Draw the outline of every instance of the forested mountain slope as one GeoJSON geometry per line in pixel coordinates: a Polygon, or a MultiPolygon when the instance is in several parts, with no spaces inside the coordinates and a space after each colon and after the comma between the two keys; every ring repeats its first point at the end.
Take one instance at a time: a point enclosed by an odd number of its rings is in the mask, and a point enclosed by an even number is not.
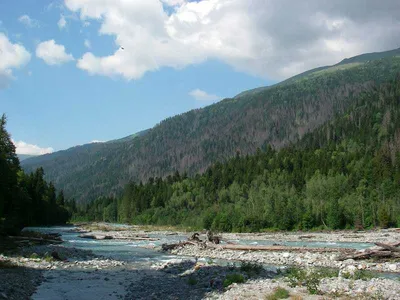
{"type": "Polygon", "coordinates": [[[360,94],[345,113],[337,116],[311,133],[306,134],[301,141],[277,151],[270,148],[250,156],[237,156],[224,163],[216,163],[200,175],[187,177],[176,174],[165,179],[151,177],[147,184],[130,183],[125,187],[124,196],[118,199],[103,197],[97,199],[88,206],[82,205],[74,217],[79,220],[86,220],[131,222],[140,224],[183,225],[222,231],[258,231],[269,227],[283,230],[321,228],[369,228],[395,226],[400,226],[400,76],[396,80],[380,85],[371,91],[360,94]]]}
{"type": "Polygon", "coordinates": [[[54,182],[58,188],[64,189],[66,194],[82,201],[93,199],[101,195],[114,194],[120,190],[124,184],[130,180],[146,180],[150,177],[162,177],[177,171],[192,174],[203,171],[212,163],[225,160],[235,155],[238,151],[242,154],[251,154],[269,144],[278,149],[298,140],[306,133],[310,132],[336,115],[345,112],[361,92],[372,90],[377,84],[395,77],[400,70],[400,58],[395,50],[388,58],[386,53],[374,56],[374,60],[359,62],[353,62],[315,71],[295,80],[290,80],[255,93],[242,93],[240,97],[225,100],[205,108],[191,111],[165,120],[139,137],[118,143],[96,145],[95,149],[87,153],[85,146],[66,158],[67,150],[42,157],[29,159],[23,162],[24,169],[31,170],[42,165],[48,178],[54,182]]]}

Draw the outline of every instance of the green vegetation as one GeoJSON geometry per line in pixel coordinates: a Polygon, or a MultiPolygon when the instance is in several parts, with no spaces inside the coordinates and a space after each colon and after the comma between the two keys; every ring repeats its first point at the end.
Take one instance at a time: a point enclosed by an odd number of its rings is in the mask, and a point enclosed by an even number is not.
{"type": "Polygon", "coordinates": [[[195,277],[191,276],[188,278],[188,284],[191,285],[195,285],[199,282],[198,281],[195,277]]]}
{"type": "Polygon", "coordinates": [[[273,294],[267,296],[266,299],[267,300],[271,300],[286,299],[290,297],[289,291],[281,287],[279,287],[275,289],[273,294]]]}
{"type": "Polygon", "coordinates": [[[225,288],[229,286],[234,283],[244,283],[245,281],[245,279],[243,275],[238,273],[233,273],[235,274],[228,274],[225,279],[223,283],[223,285],[225,288]]]}
{"type": "Polygon", "coordinates": [[[367,281],[373,278],[377,277],[373,272],[365,270],[355,270],[353,274],[348,273],[344,273],[342,276],[343,278],[357,280],[362,280],[367,281]]]}
{"type": "Polygon", "coordinates": [[[291,287],[301,286],[305,286],[310,294],[318,294],[319,292],[318,288],[320,283],[321,279],[326,278],[338,277],[338,270],[327,269],[321,268],[317,268],[309,270],[294,267],[288,269],[286,276],[288,282],[291,287]]]}
{"type": "Polygon", "coordinates": [[[66,207],[63,192],[57,194],[53,183],[47,183],[44,179],[44,173],[42,168],[37,169],[36,171],[28,175],[21,170],[19,160],[15,152],[15,147],[11,140],[10,136],[6,130],[6,118],[4,114],[0,120],[0,226],[0,235],[11,234],[18,234],[23,227],[31,225],[42,225],[63,224],[69,219],[70,214],[66,207]]]}
{"type": "Polygon", "coordinates": [[[257,275],[258,275],[262,272],[264,268],[263,268],[262,264],[255,262],[248,261],[248,262],[243,261],[241,264],[240,269],[243,273],[244,272],[250,277],[257,275]]]}
{"type": "MultiPolygon", "coordinates": [[[[226,99],[218,103],[201,109],[197,109],[165,120],[143,134],[109,143],[101,143],[86,145],[55,153],[25,160],[22,164],[27,172],[33,172],[39,167],[43,167],[47,180],[55,182],[58,189],[63,189],[68,197],[77,199],[78,203],[85,204],[102,196],[120,198],[124,185],[130,181],[134,181],[138,187],[141,181],[146,184],[150,178],[165,178],[169,175],[173,177],[176,170],[183,176],[185,172],[192,177],[218,162],[228,162],[239,150],[242,164],[246,155],[256,155],[258,147],[264,151],[270,144],[276,151],[296,142],[308,132],[312,132],[326,122],[349,111],[362,93],[372,91],[383,82],[393,79],[400,70],[399,50],[390,52],[367,55],[342,62],[339,67],[333,67],[320,72],[310,72],[276,85],[253,92],[244,93],[232,99],[226,99]]],[[[237,181],[246,200],[250,186],[244,187],[237,181]]],[[[307,174],[306,180],[314,174],[307,174]]],[[[239,223],[234,226],[243,227],[239,223]]],[[[247,186],[252,182],[246,181],[247,186]]]]}
{"type": "Polygon", "coordinates": [[[165,178],[150,178],[146,184],[132,182],[127,185],[121,198],[99,198],[90,204],[79,207],[73,218],[94,221],[123,222],[141,224],[170,225],[182,225],[219,231],[256,231],[268,229],[291,230],[362,228],[400,226],[400,130],[400,80],[383,84],[372,91],[359,96],[348,110],[305,136],[299,142],[278,151],[268,147],[252,156],[237,155],[224,163],[216,163],[201,174],[190,177],[176,173],[165,178]]]}

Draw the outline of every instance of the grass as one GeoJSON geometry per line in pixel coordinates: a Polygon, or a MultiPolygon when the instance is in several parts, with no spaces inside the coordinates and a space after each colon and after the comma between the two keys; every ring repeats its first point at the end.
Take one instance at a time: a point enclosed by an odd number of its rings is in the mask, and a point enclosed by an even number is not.
{"type": "Polygon", "coordinates": [[[233,273],[235,274],[228,274],[225,279],[223,283],[223,285],[225,288],[229,286],[234,283],[244,283],[245,281],[245,279],[243,275],[238,273],[233,273]]]}
{"type": "Polygon", "coordinates": [[[281,287],[277,287],[272,294],[268,295],[266,298],[266,300],[271,300],[286,299],[290,297],[289,291],[281,287]]]}

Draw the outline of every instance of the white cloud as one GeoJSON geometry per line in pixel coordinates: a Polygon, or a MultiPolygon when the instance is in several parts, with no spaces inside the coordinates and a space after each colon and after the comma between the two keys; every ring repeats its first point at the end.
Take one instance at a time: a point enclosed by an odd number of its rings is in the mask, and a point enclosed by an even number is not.
{"type": "Polygon", "coordinates": [[[29,144],[25,142],[21,141],[16,141],[12,140],[12,141],[16,147],[16,153],[18,154],[37,155],[41,155],[49,153],[51,153],[55,150],[54,149],[50,147],[44,148],[42,148],[38,146],[33,144],[29,144]]]}
{"type": "Polygon", "coordinates": [[[71,54],[67,54],[63,45],[55,44],[57,43],[53,40],[49,40],[41,43],[37,46],[36,51],[36,56],[42,59],[49,65],[60,65],[74,60],[73,56],[71,54]]]}
{"type": "Polygon", "coordinates": [[[21,44],[15,44],[11,43],[5,34],[0,33],[0,89],[8,87],[9,83],[13,78],[12,70],[20,68],[25,65],[30,61],[31,55],[21,44]]]}
{"type": "Polygon", "coordinates": [[[105,143],[105,141],[99,140],[93,140],[89,143],[105,143]]]}
{"type": "Polygon", "coordinates": [[[66,27],[67,23],[66,19],[65,19],[64,15],[61,15],[59,20],[57,24],[60,30],[64,29],[66,27]]]}
{"type": "Polygon", "coordinates": [[[180,5],[186,2],[186,0],[161,0],[163,3],[169,6],[175,6],[180,5]]]}
{"type": "Polygon", "coordinates": [[[91,47],[91,42],[89,40],[85,39],[84,44],[86,48],[90,49],[91,47]]]}
{"type": "Polygon", "coordinates": [[[400,2],[396,0],[387,0],[383,4],[373,0],[309,0],[305,6],[302,1],[283,0],[279,1],[267,0],[206,0],[193,2],[174,0],[139,0],[133,1],[117,0],[113,1],[99,0],[64,0],[66,8],[80,15],[82,22],[93,19],[101,23],[99,34],[114,36],[116,45],[124,47],[107,56],[97,56],[90,52],[84,54],[78,61],[77,66],[91,74],[110,76],[122,76],[129,80],[141,78],[146,72],[157,70],[162,67],[183,68],[189,65],[200,63],[208,59],[216,59],[228,64],[236,70],[267,78],[281,79],[320,65],[333,64],[344,58],[365,52],[386,50],[399,47],[400,33],[400,2]],[[173,11],[165,12],[163,4],[175,5],[173,11]]]}
{"type": "Polygon", "coordinates": [[[216,101],[222,98],[219,97],[219,96],[211,94],[208,94],[208,93],[204,91],[199,89],[195,89],[190,92],[189,95],[198,101],[216,101]]]}
{"type": "Polygon", "coordinates": [[[27,27],[33,28],[34,27],[40,27],[40,25],[39,21],[31,18],[31,17],[27,15],[23,15],[18,18],[18,21],[23,24],[27,27]]]}

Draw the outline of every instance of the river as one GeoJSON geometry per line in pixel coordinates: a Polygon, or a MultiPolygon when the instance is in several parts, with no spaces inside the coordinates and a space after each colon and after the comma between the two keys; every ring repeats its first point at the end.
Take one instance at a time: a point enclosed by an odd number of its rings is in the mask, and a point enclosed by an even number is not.
{"type": "MultiPolygon", "coordinates": [[[[177,284],[176,289],[187,289],[168,274],[153,271],[153,266],[174,261],[179,262],[188,259],[195,259],[190,257],[172,255],[152,249],[150,247],[157,247],[164,243],[173,243],[187,239],[187,235],[173,234],[147,233],[149,237],[155,239],[154,241],[129,241],[107,240],[91,240],[80,238],[80,233],[76,231],[74,227],[31,227],[30,230],[46,233],[60,233],[64,241],[63,246],[92,251],[96,255],[124,263],[123,265],[112,268],[100,268],[93,266],[74,268],[66,270],[49,270],[45,272],[43,282],[38,288],[32,299],[44,299],[92,299],[96,300],[105,299],[123,299],[132,296],[132,291],[137,291],[138,295],[142,295],[143,300],[147,294],[155,299],[158,292],[165,293],[171,285],[177,284]],[[164,288],[157,291],[159,285],[164,288]]],[[[281,245],[296,246],[364,249],[370,247],[370,243],[335,242],[279,241],[238,239],[231,241],[238,244],[255,245],[271,245],[278,241],[281,245]]],[[[219,266],[227,266],[230,261],[222,260],[215,260],[219,266]]],[[[176,298],[181,299],[189,294],[182,294],[176,293],[176,298]]],[[[264,266],[270,270],[276,270],[277,266],[264,266]]],[[[198,261],[208,261],[204,257],[198,261]]],[[[196,297],[192,299],[198,299],[202,296],[196,297]]],[[[112,226],[122,226],[116,225],[108,224],[112,226]]]]}

